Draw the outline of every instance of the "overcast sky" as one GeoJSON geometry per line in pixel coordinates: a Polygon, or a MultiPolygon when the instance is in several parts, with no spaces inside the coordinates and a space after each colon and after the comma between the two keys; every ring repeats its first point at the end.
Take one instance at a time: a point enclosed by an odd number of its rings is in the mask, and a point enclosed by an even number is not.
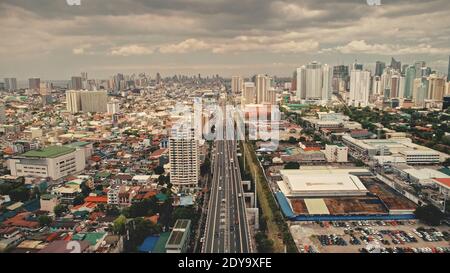
{"type": "Polygon", "coordinates": [[[246,76],[258,73],[265,73],[282,76],[291,75],[296,67],[314,60],[333,65],[352,63],[355,59],[370,66],[377,60],[389,62],[391,55],[405,63],[412,63],[416,60],[424,60],[435,69],[446,73],[450,51],[450,0],[381,0],[383,6],[368,6],[365,0],[81,0],[81,6],[68,6],[65,0],[0,0],[0,77],[14,77],[25,79],[34,76],[52,80],[67,79],[86,70],[91,78],[105,78],[118,72],[129,73],[146,72],[153,76],[158,71],[164,75],[200,73],[204,75],[219,74],[226,76],[237,74],[246,76]]]}

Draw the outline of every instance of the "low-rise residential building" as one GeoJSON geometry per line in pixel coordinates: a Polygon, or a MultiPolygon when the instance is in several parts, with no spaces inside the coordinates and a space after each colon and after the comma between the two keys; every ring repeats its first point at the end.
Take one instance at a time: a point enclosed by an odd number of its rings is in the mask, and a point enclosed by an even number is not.
{"type": "Polygon", "coordinates": [[[328,162],[332,162],[343,163],[348,161],[348,149],[349,148],[344,145],[340,144],[336,145],[328,145],[328,143],[325,147],[325,155],[327,159],[328,162]]]}
{"type": "Polygon", "coordinates": [[[58,197],[55,195],[49,194],[45,194],[40,196],[40,210],[45,211],[52,213],[53,213],[54,209],[55,206],[59,204],[58,197]]]}

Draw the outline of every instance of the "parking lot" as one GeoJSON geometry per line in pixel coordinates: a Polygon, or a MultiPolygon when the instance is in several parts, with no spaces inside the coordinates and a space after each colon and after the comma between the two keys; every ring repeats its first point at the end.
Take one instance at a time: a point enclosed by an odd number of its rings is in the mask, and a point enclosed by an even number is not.
{"type": "Polygon", "coordinates": [[[430,227],[414,221],[353,221],[349,222],[294,222],[290,224],[290,229],[297,246],[301,252],[342,253],[362,253],[366,252],[383,253],[400,253],[404,252],[415,253],[450,253],[450,227],[446,226],[430,227]]]}

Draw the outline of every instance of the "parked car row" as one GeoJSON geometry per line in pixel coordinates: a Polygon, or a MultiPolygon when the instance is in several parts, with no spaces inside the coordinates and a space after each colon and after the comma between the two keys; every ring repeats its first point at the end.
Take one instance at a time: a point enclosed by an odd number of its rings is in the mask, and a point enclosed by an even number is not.
{"type": "Polygon", "coordinates": [[[334,234],[330,235],[317,235],[317,237],[322,245],[323,246],[328,246],[333,245],[344,246],[348,245],[346,241],[341,237],[334,234]]]}
{"type": "Polygon", "coordinates": [[[447,232],[440,232],[433,228],[428,229],[422,228],[418,228],[412,231],[414,232],[414,233],[425,241],[430,242],[436,242],[445,240],[448,241],[450,240],[450,234],[447,232]]]}
{"type": "Polygon", "coordinates": [[[432,247],[434,248],[426,247],[417,248],[405,247],[392,247],[394,248],[389,247],[387,248],[381,247],[381,248],[373,250],[373,249],[368,250],[370,249],[363,248],[359,249],[360,252],[365,253],[371,252],[382,253],[450,253],[450,247],[432,247]]]}
{"type": "Polygon", "coordinates": [[[299,252],[302,253],[319,253],[319,252],[314,246],[310,245],[306,245],[304,246],[300,246],[299,248],[299,252]]]}

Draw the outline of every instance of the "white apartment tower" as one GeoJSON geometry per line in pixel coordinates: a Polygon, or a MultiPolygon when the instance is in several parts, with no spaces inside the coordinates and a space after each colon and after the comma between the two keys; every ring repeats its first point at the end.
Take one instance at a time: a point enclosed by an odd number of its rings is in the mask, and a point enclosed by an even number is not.
{"type": "Polygon", "coordinates": [[[107,108],[108,98],[106,91],[89,91],[71,90],[67,90],[66,93],[66,98],[67,110],[72,113],[83,112],[107,112],[107,108]]]}
{"type": "Polygon", "coordinates": [[[334,162],[341,163],[348,162],[348,147],[344,145],[329,145],[327,144],[325,148],[325,155],[328,162],[334,162]]]}
{"type": "Polygon", "coordinates": [[[73,90],[70,90],[66,91],[66,102],[67,110],[72,113],[76,113],[81,111],[81,95],[79,91],[73,90]]]}
{"type": "Polygon", "coordinates": [[[433,74],[428,77],[429,82],[428,91],[428,99],[439,101],[442,101],[446,91],[446,81],[445,77],[440,77],[435,74],[433,74]]]}
{"type": "Polygon", "coordinates": [[[306,68],[307,67],[303,66],[299,68],[297,68],[297,78],[296,85],[297,83],[296,92],[296,96],[298,100],[307,98],[306,97],[306,68]]]}
{"type": "Polygon", "coordinates": [[[256,102],[257,104],[261,104],[267,102],[267,90],[269,89],[270,85],[270,77],[263,75],[257,75],[256,78],[256,102]]]}
{"type": "Polygon", "coordinates": [[[369,98],[370,86],[371,76],[370,71],[352,70],[350,76],[350,100],[348,104],[358,106],[367,106],[369,103],[369,98]]]}
{"type": "Polygon", "coordinates": [[[5,85],[5,89],[8,91],[13,91],[17,90],[17,79],[15,78],[6,78],[4,79],[5,85]]]}
{"type": "Polygon", "coordinates": [[[98,112],[103,113],[107,112],[107,104],[108,100],[107,93],[106,91],[81,91],[81,99],[82,111],[85,112],[98,112]]]}
{"type": "Polygon", "coordinates": [[[327,101],[331,99],[332,85],[332,78],[333,72],[331,67],[327,65],[322,65],[317,62],[313,62],[297,69],[297,88],[296,95],[298,99],[307,100],[318,100],[327,101]]]}
{"type": "Polygon", "coordinates": [[[169,150],[170,172],[170,180],[173,185],[179,187],[180,190],[196,187],[198,184],[200,174],[199,141],[196,137],[195,131],[195,127],[193,124],[193,119],[186,118],[186,121],[177,122],[177,124],[172,127],[169,139],[169,150]]]}
{"type": "Polygon", "coordinates": [[[322,81],[322,94],[321,99],[326,101],[331,100],[332,92],[332,85],[333,71],[332,67],[331,67],[326,64],[323,66],[322,72],[323,70],[322,81]]]}
{"type": "Polygon", "coordinates": [[[321,99],[322,93],[322,68],[320,63],[315,62],[308,64],[306,67],[306,98],[309,99],[321,99]]]}
{"type": "Polygon", "coordinates": [[[232,94],[234,94],[241,93],[243,90],[243,78],[239,76],[234,76],[232,77],[231,86],[232,94]]]}

